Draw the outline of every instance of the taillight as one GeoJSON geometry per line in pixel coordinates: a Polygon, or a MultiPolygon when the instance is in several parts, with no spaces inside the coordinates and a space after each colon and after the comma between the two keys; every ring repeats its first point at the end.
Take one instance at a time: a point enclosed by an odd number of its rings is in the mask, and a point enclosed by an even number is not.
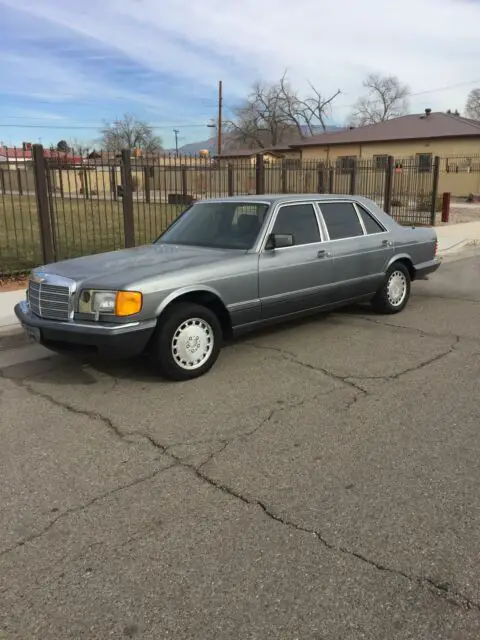
{"type": "Polygon", "coordinates": [[[434,250],[434,257],[436,257],[438,249],[438,240],[435,241],[434,250]]]}

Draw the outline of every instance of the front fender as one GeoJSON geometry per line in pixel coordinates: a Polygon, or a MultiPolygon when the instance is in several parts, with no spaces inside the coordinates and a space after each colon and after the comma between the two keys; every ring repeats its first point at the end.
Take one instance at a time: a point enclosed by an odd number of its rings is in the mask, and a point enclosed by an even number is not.
{"type": "Polygon", "coordinates": [[[213,288],[205,285],[189,285],[176,290],[172,292],[162,300],[156,309],[155,314],[158,318],[168,305],[169,305],[178,298],[186,294],[195,292],[208,293],[213,295],[216,297],[226,306],[219,292],[213,288]]]}

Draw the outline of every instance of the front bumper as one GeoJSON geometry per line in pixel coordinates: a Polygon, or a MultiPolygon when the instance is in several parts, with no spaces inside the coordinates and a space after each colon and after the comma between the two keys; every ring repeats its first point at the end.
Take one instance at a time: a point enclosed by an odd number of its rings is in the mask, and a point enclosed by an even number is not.
{"type": "Polygon", "coordinates": [[[441,260],[436,258],[433,260],[415,265],[415,280],[419,280],[426,279],[428,275],[432,274],[439,268],[441,264],[441,260]]]}
{"type": "Polygon", "coordinates": [[[32,313],[27,301],[23,301],[15,306],[14,311],[23,328],[33,339],[46,347],[55,351],[89,353],[107,357],[126,358],[138,355],[144,351],[156,327],[156,320],[131,322],[124,324],[113,324],[102,322],[77,322],[57,321],[42,318],[32,313]]]}

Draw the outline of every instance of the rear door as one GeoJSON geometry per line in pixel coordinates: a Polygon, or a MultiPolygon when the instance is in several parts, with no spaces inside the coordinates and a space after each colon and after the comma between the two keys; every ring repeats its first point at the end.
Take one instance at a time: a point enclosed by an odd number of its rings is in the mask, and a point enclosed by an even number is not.
{"type": "Polygon", "coordinates": [[[263,319],[268,319],[316,308],[329,302],[332,284],[333,270],[333,259],[330,253],[324,249],[316,210],[312,202],[282,204],[276,212],[270,231],[277,234],[288,234],[294,237],[294,246],[271,250],[262,250],[259,261],[259,288],[263,319]]]}
{"type": "Polygon", "coordinates": [[[333,275],[335,286],[335,290],[333,294],[335,301],[344,301],[357,298],[377,291],[383,279],[388,262],[393,253],[393,245],[390,240],[390,235],[373,215],[363,207],[351,201],[336,200],[336,201],[318,203],[328,237],[330,241],[331,250],[335,257],[334,271],[333,275]]]}

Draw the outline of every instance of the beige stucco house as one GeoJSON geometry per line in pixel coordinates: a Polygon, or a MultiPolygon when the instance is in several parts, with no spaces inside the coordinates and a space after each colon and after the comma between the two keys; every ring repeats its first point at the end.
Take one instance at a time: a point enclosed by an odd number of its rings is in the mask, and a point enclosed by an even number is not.
{"type": "Polygon", "coordinates": [[[432,112],[427,108],[424,113],[404,116],[372,125],[332,132],[323,133],[291,145],[292,149],[301,151],[302,161],[323,161],[347,168],[351,166],[354,160],[371,160],[378,169],[383,169],[387,156],[393,156],[397,165],[401,166],[402,160],[415,163],[420,171],[431,171],[433,157],[440,156],[440,169],[439,192],[448,191],[455,195],[466,195],[480,192],[480,122],[450,113],[432,112]]]}
{"type": "Polygon", "coordinates": [[[301,150],[303,160],[323,159],[331,161],[346,157],[351,158],[366,159],[378,156],[392,155],[396,158],[410,158],[428,154],[433,156],[474,158],[480,155],[480,122],[449,113],[431,112],[427,109],[423,114],[408,115],[371,125],[320,134],[291,145],[292,148],[301,150]]]}

